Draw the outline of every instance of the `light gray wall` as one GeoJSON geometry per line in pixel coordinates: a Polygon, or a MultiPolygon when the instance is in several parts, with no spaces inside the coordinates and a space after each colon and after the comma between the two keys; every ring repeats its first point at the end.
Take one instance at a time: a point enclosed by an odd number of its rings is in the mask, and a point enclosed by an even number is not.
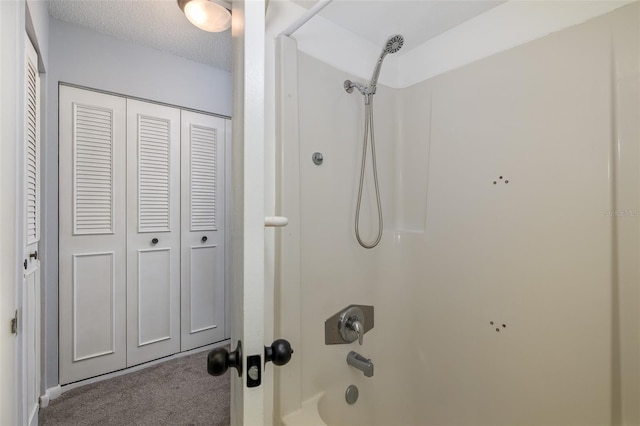
{"type": "Polygon", "coordinates": [[[51,80],[61,81],[142,98],[229,116],[231,115],[232,77],[228,72],[149,48],[129,43],[71,24],[51,18],[50,31],[51,80]]]}
{"type": "Polygon", "coordinates": [[[44,376],[45,388],[55,387],[58,383],[58,127],[57,114],[59,81],[193,109],[230,116],[232,103],[232,78],[231,73],[152,49],[122,41],[81,27],[51,18],[50,25],[47,110],[49,117],[43,154],[44,158],[43,189],[45,196],[43,215],[45,219],[44,233],[45,273],[44,311],[45,321],[45,367],[44,376]]]}

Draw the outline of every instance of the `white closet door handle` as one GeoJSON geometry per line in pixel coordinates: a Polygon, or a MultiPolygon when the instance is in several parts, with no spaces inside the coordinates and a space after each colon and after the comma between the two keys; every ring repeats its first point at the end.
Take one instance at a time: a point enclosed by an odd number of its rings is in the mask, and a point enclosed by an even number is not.
{"type": "Polygon", "coordinates": [[[287,217],[279,216],[268,216],[266,217],[265,218],[265,226],[268,227],[283,227],[287,225],[289,221],[287,217]]]}

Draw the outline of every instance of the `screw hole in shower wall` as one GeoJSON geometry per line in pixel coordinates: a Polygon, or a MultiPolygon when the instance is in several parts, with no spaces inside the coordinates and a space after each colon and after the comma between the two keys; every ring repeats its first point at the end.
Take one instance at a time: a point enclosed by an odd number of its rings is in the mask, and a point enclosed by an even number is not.
{"type": "MultiPolygon", "coordinates": [[[[506,323],[502,323],[501,325],[502,329],[506,329],[507,326],[506,323]]],[[[501,328],[500,327],[496,327],[495,330],[496,332],[500,332],[501,330],[501,328]]],[[[495,323],[494,321],[490,321],[489,324],[494,327],[495,323]]]]}

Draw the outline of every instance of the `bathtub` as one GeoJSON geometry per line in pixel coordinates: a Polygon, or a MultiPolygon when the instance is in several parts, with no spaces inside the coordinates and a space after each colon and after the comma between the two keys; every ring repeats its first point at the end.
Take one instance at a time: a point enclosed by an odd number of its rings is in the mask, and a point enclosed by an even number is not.
{"type": "Polygon", "coordinates": [[[368,402],[366,397],[360,396],[357,402],[352,405],[348,404],[345,399],[345,391],[347,384],[343,387],[335,388],[327,391],[321,392],[303,402],[300,409],[286,416],[281,420],[284,426],[338,426],[342,425],[347,426],[364,426],[374,424],[373,409],[368,402]]]}

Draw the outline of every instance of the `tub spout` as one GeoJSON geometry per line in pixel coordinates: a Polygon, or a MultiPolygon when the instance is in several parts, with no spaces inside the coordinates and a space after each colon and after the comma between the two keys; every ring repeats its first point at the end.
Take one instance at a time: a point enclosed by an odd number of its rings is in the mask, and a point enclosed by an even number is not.
{"type": "Polygon", "coordinates": [[[350,351],[347,356],[347,361],[348,365],[352,366],[359,370],[363,372],[366,377],[372,377],[374,373],[374,366],[372,361],[355,352],[356,351],[350,351]]]}

